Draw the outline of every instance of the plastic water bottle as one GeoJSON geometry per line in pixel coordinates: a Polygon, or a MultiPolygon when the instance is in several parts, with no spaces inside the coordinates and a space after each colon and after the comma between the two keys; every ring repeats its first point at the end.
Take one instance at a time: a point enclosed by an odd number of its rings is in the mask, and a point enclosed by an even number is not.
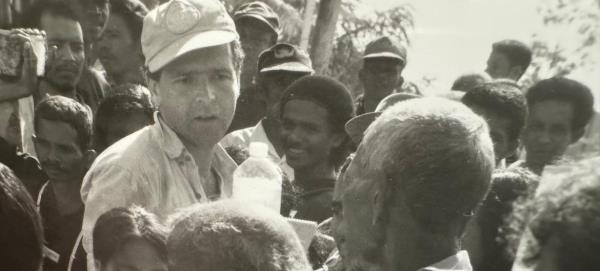
{"type": "Polygon", "coordinates": [[[279,167],[272,162],[267,156],[268,152],[268,145],[258,142],[251,142],[249,148],[250,157],[246,160],[234,171],[233,178],[233,197],[236,199],[249,201],[263,205],[279,213],[281,204],[282,176],[279,167]]]}

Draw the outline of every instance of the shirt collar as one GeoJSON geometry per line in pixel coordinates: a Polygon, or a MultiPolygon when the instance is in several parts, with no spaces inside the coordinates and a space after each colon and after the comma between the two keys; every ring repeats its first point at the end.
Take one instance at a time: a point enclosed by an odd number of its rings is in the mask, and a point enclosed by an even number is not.
{"type": "Polygon", "coordinates": [[[186,151],[185,147],[177,135],[162,119],[159,112],[154,112],[154,129],[160,139],[161,149],[163,149],[167,155],[171,159],[176,159],[182,156],[186,151]]]}
{"type": "Polygon", "coordinates": [[[453,270],[460,270],[471,271],[473,270],[470,261],[468,253],[466,250],[461,250],[456,254],[444,259],[441,261],[429,266],[425,268],[420,269],[420,271],[432,271],[453,270]]]}

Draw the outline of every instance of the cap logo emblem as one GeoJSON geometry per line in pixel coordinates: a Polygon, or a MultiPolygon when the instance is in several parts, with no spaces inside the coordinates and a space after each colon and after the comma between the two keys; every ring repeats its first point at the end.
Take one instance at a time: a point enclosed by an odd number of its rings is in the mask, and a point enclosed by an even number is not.
{"type": "Polygon", "coordinates": [[[195,7],[183,1],[177,0],[173,0],[167,9],[165,16],[164,25],[167,29],[169,31],[176,34],[181,34],[186,32],[193,28],[200,20],[200,11],[195,7]]]}
{"type": "Polygon", "coordinates": [[[291,57],[295,56],[294,55],[294,50],[291,48],[285,47],[281,47],[283,48],[278,48],[274,53],[275,58],[280,59],[291,57]]]}

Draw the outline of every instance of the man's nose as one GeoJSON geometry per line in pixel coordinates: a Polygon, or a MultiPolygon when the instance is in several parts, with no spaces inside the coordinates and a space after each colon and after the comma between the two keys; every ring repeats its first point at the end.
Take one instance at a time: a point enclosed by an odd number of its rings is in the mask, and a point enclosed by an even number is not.
{"type": "Polygon", "coordinates": [[[59,59],[68,60],[75,60],[75,56],[72,51],[70,47],[71,46],[66,45],[59,48],[58,53],[58,57],[59,59]]]}
{"type": "Polygon", "coordinates": [[[541,143],[550,143],[551,141],[551,137],[549,132],[548,131],[544,131],[540,133],[538,137],[538,141],[541,143]]]}
{"type": "Polygon", "coordinates": [[[216,90],[215,86],[208,80],[201,80],[204,82],[201,82],[198,86],[199,89],[198,94],[196,98],[197,102],[213,102],[216,98],[215,94],[216,90]]]}

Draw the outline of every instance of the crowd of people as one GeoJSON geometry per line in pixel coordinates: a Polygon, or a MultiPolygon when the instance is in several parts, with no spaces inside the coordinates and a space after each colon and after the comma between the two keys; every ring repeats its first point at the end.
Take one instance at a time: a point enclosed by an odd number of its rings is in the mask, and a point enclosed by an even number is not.
{"type": "Polygon", "coordinates": [[[0,270],[94,271],[130,270],[175,271],[208,270],[256,271],[359,270],[405,271],[432,270],[518,271],[523,270],[600,270],[600,192],[599,153],[592,151],[577,161],[567,159],[568,148],[590,134],[589,124],[596,116],[592,91],[580,82],[562,77],[547,78],[526,88],[518,83],[532,62],[532,49],[518,40],[504,40],[493,43],[485,72],[465,74],[434,98],[408,87],[402,74],[408,63],[406,46],[394,36],[377,37],[365,46],[359,77],[363,93],[355,98],[346,86],[334,78],[317,74],[305,49],[282,41],[280,16],[263,1],[246,2],[230,13],[219,0],[38,0],[19,16],[8,37],[22,45],[20,76],[0,75],[0,106],[11,109],[0,129],[0,270]],[[236,199],[233,190],[235,169],[248,157],[251,142],[265,143],[268,159],[282,171],[281,213],[257,204],[236,199]],[[318,226],[305,247],[293,220],[313,221],[318,226]],[[46,41],[46,56],[37,55],[32,38],[42,35],[46,41]],[[38,61],[44,61],[44,74],[37,74],[38,61]]]}

